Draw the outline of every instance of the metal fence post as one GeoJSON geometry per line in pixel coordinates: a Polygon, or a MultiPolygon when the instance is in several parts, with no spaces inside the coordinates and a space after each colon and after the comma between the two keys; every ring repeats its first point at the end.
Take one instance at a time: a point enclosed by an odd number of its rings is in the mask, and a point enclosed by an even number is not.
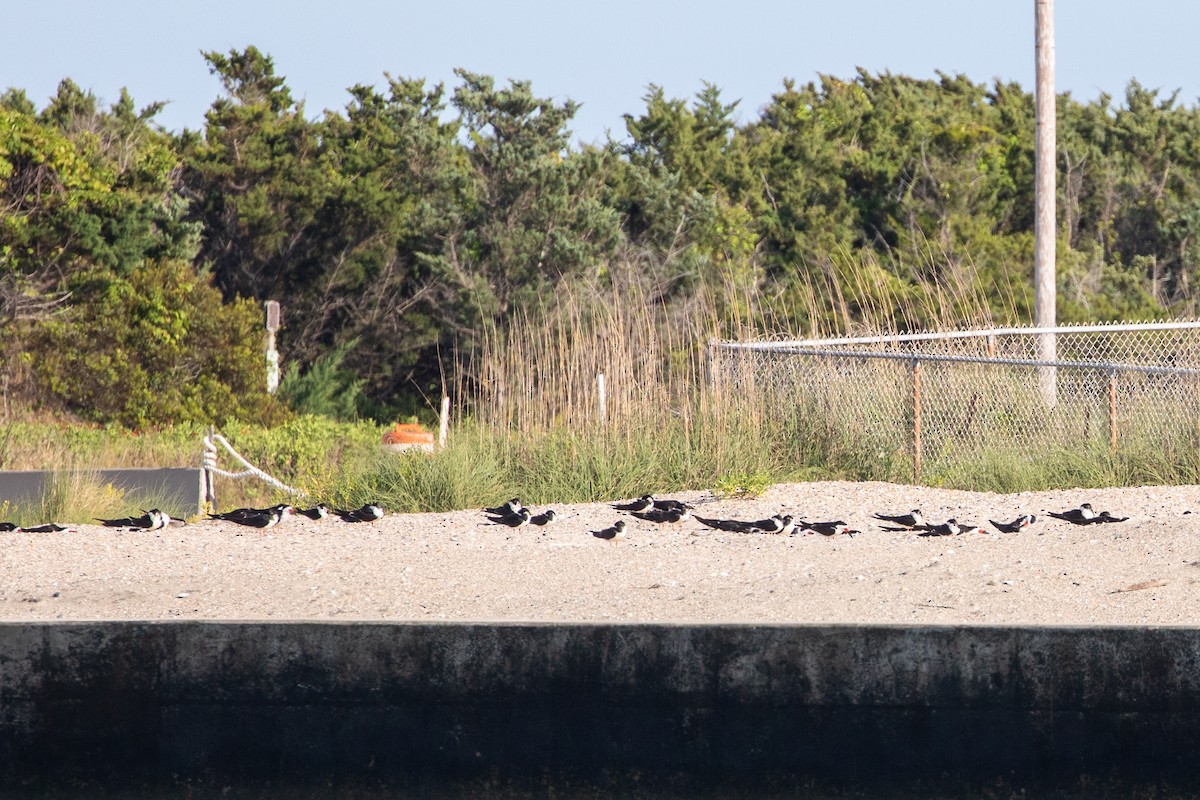
{"type": "Polygon", "coordinates": [[[1110,452],[1115,454],[1117,447],[1117,371],[1114,370],[1109,373],[1108,386],[1108,411],[1110,452]]]}
{"type": "Polygon", "coordinates": [[[919,360],[913,358],[912,365],[913,420],[913,484],[919,484],[921,476],[922,458],[921,418],[922,414],[921,397],[921,365],[919,360]]]}

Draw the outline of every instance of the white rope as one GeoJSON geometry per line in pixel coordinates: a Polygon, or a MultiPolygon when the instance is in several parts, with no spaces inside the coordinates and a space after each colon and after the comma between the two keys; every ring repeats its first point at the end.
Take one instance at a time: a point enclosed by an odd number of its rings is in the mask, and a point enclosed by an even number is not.
{"type": "Polygon", "coordinates": [[[307,495],[304,491],[293,488],[276,479],[250,463],[234,449],[222,435],[213,433],[204,437],[204,451],[202,457],[202,468],[214,474],[229,478],[238,479],[252,476],[257,477],[277,488],[294,495],[307,495]],[[215,443],[221,444],[228,452],[232,456],[246,468],[240,472],[230,472],[217,467],[218,452],[215,443]]]}

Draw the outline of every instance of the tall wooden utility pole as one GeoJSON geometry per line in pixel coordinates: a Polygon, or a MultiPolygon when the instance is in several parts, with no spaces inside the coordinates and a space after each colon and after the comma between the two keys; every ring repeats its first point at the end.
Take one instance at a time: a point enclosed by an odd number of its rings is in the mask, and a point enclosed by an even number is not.
{"type": "MultiPolygon", "coordinates": [[[[1056,125],[1055,60],[1053,14],[1053,0],[1035,0],[1036,106],[1034,298],[1035,303],[1034,324],[1041,329],[1056,326],[1056,125]]],[[[1038,368],[1038,383],[1045,402],[1052,408],[1057,402],[1057,379],[1055,367],[1038,368]]],[[[1057,359],[1056,337],[1052,332],[1038,335],[1038,359],[1052,361],[1057,359]]]]}

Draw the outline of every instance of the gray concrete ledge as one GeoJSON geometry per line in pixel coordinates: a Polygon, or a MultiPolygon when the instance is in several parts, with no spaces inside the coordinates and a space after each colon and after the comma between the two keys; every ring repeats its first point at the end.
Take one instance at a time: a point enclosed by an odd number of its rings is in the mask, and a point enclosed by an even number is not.
{"type": "Polygon", "coordinates": [[[100,485],[109,484],[130,494],[155,499],[167,506],[193,515],[202,507],[204,487],[203,480],[204,472],[198,467],[174,468],[120,468],[70,471],[0,471],[0,503],[7,501],[14,505],[25,505],[38,502],[52,481],[60,479],[70,480],[74,476],[100,485]]]}
{"type": "Polygon", "coordinates": [[[962,795],[973,787],[1054,788],[1200,787],[1200,630],[1175,628],[1069,628],[528,624],[250,623],[245,622],[0,624],[0,787],[149,785],[380,786],[435,796],[458,788],[489,793],[755,796],[829,787],[896,794],[897,787],[935,787],[962,795]]]}

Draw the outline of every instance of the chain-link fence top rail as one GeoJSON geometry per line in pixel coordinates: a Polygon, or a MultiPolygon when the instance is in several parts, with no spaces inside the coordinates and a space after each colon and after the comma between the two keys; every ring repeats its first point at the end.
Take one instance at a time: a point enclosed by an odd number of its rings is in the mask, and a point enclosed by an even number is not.
{"type": "Polygon", "coordinates": [[[1175,474],[1196,475],[1200,425],[1200,322],[1186,322],[1069,326],[1047,329],[1027,328],[783,341],[710,342],[713,386],[719,391],[754,391],[773,399],[766,406],[800,416],[802,424],[832,427],[863,455],[879,462],[882,477],[959,485],[970,484],[969,474],[992,461],[1017,459],[1032,462],[1063,456],[1152,452],[1156,460],[1173,463],[1175,474]],[[1057,350],[1053,361],[1039,360],[1039,342],[1051,333],[1057,350]],[[1039,379],[1050,374],[1052,403],[1039,387],[1039,379]]]}

